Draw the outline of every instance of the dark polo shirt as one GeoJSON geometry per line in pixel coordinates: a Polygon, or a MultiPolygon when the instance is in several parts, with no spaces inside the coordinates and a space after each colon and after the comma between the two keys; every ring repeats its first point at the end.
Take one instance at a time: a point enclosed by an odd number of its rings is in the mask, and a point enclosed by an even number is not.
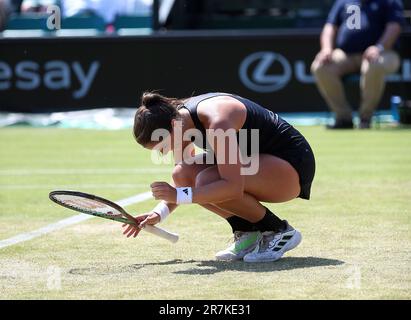
{"type": "MultiPolygon", "coordinates": [[[[369,46],[376,44],[381,37],[387,24],[391,22],[396,22],[402,25],[404,24],[403,7],[401,0],[337,0],[334,4],[329,14],[327,22],[338,27],[338,32],[336,40],[336,47],[348,53],[361,53],[366,50],[369,46]],[[359,29],[353,28],[353,17],[354,13],[348,7],[353,5],[358,6],[360,14],[360,20],[359,29]]],[[[398,49],[398,40],[395,46],[398,49]]]]}

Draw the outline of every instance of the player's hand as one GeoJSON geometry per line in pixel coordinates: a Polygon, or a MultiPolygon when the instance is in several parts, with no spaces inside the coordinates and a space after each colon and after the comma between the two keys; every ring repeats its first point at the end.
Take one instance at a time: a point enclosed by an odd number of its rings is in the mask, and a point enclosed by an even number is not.
{"type": "Polygon", "coordinates": [[[155,182],[151,184],[151,188],[153,196],[156,200],[164,200],[170,203],[176,203],[177,199],[177,192],[175,188],[166,182],[155,182]]]}
{"type": "Polygon", "coordinates": [[[144,228],[146,224],[153,225],[157,224],[160,220],[160,216],[157,213],[153,212],[149,212],[151,213],[141,215],[134,218],[135,220],[136,225],[124,224],[122,226],[124,230],[123,233],[128,238],[132,236],[135,238],[138,235],[142,228],[144,228]]]}
{"type": "Polygon", "coordinates": [[[326,64],[330,62],[331,62],[332,55],[333,49],[329,48],[323,48],[325,49],[321,49],[321,50],[317,55],[315,59],[316,60],[317,60],[320,65],[326,64]]]}
{"type": "Polygon", "coordinates": [[[376,46],[371,46],[367,48],[363,54],[363,59],[365,59],[369,61],[370,62],[377,62],[381,55],[381,49],[376,46]]]}

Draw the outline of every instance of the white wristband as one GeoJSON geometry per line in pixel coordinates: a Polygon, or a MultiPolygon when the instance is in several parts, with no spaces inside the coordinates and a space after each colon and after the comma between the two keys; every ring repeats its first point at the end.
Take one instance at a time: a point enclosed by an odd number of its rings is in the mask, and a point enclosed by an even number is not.
{"type": "Polygon", "coordinates": [[[192,188],[190,187],[178,187],[177,189],[176,187],[177,193],[177,198],[176,203],[179,204],[188,204],[192,203],[192,188]]]}
{"type": "Polygon", "coordinates": [[[168,206],[164,203],[166,202],[160,202],[152,211],[156,213],[160,216],[160,222],[162,222],[170,213],[168,206]]]}

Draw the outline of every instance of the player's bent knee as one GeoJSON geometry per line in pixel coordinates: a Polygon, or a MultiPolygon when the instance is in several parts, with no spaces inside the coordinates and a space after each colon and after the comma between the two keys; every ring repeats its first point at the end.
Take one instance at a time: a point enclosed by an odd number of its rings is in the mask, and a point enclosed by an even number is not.
{"type": "Polygon", "coordinates": [[[211,183],[219,179],[218,171],[213,167],[212,168],[208,168],[204,170],[197,174],[195,181],[195,187],[200,187],[211,183]]]}
{"type": "Polygon", "coordinates": [[[177,164],[173,169],[172,174],[172,178],[176,186],[191,186],[193,183],[193,175],[192,171],[188,165],[181,164],[177,164]]]}

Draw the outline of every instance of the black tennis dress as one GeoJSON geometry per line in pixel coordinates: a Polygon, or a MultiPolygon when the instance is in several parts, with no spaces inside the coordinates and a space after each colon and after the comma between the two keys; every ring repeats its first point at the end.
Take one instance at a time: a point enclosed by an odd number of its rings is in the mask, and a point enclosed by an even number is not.
{"type": "MultiPolygon", "coordinates": [[[[247,156],[252,155],[251,140],[251,129],[259,129],[259,154],[270,154],[278,157],[290,163],[296,170],[299,175],[301,190],[299,197],[308,200],[310,196],[311,187],[315,172],[315,160],[313,152],[309,144],[302,134],[277,114],[267,109],[248,99],[233,94],[223,93],[209,93],[192,97],[178,108],[184,108],[188,110],[196,128],[203,134],[203,144],[199,147],[207,150],[209,145],[206,141],[206,132],[197,114],[197,107],[200,102],[218,96],[229,96],[238,100],[244,104],[247,110],[247,114],[245,122],[242,129],[246,129],[247,135],[247,156]]],[[[246,151],[241,149],[241,145],[240,147],[241,153],[246,151]]]]}

